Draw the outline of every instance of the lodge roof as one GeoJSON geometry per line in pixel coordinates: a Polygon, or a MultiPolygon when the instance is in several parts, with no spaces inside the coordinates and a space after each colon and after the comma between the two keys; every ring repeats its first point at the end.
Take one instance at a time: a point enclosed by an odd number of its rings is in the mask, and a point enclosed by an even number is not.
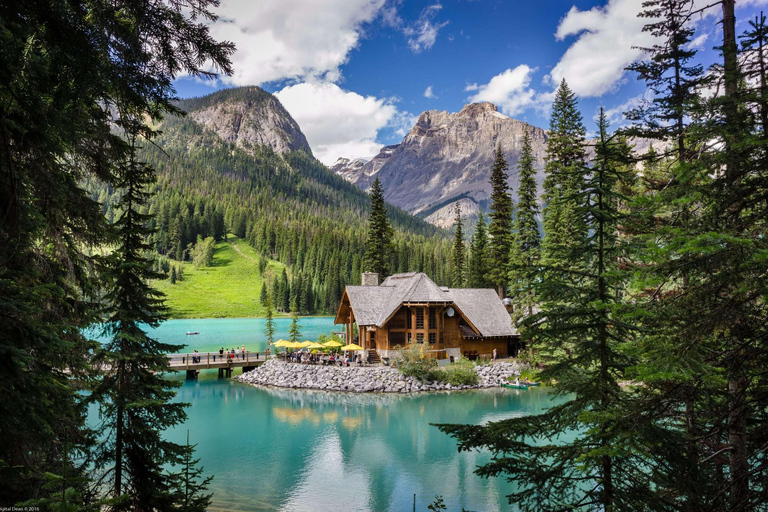
{"type": "Polygon", "coordinates": [[[389,276],[378,286],[346,286],[346,293],[358,325],[383,327],[389,319],[403,303],[420,304],[432,303],[454,305],[460,312],[480,333],[482,337],[509,336],[517,334],[512,325],[510,316],[494,289],[471,289],[439,287],[423,273],[410,272],[389,276]]]}

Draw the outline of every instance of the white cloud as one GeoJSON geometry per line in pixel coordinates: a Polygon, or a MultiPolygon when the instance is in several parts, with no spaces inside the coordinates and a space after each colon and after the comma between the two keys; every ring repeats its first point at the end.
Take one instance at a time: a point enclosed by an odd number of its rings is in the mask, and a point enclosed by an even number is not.
{"type": "Polygon", "coordinates": [[[386,127],[393,129],[395,134],[401,137],[405,137],[410,131],[416,123],[418,117],[406,111],[398,111],[392,118],[386,127]]]}
{"type": "Polygon", "coordinates": [[[346,63],[350,53],[359,43],[365,24],[370,23],[380,15],[387,0],[260,0],[255,2],[247,0],[224,0],[216,12],[221,18],[210,27],[213,37],[219,40],[230,40],[236,44],[237,51],[233,58],[234,75],[226,80],[236,85],[250,85],[285,79],[337,81],[341,78],[340,66],[346,63]]]}
{"type": "Polygon", "coordinates": [[[654,38],[651,34],[642,31],[643,26],[649,22],[648,18],[638,17],[644,0],[609,0],[605,7],[596,7],[586,11],[581,11],[574,6],[560,22],[556,34],[558,41],[571,36],[577,36],[577,40],[571,45],[548,76],[548,81],[556,87],[564,77],[571,88],[578,96],[585,97],[600,96],[615,89],[622,81],[626,67],[643,56],[643,52],[635,47],[647,47],[653,44],[654,38]]]}
{"type": "Polygon", "coordinates": [[[344,90],[334,84],[299,83],[295,85],[287,86],[275,94],[299,125],[306,136],[314,154],[321,162],[330,165],[342,156],[350,158],[369,157],[376,155],[383,145],[375,141],[379,130],[388,127],[399,129],[402,124],[408,121],[408,112],[399,112],[390,100],[367,96],[344,90]]]}
{"type": "Polygon", "coordinates": [[[423,94],[424,97],[428,98],[433,99],[437,98],[434,93],[433,91],[433,87],[434,86],[430,85],[425,90],[423,94]]]}
{"type": "Polygon", "coordinates": [[[530,88],[531,76],[536,69],[523,64],[513,69],[508,69],[500,74],[495,76],[485,85],[471,84],[466,86],[465,91],[477,91],[474,95],[470,96],[469,101],[474,102],[488,101],[500,107],[505,114],[513,116],[522,112],[528,108],[537,106],[538,99],[534,90],[530,88]]]}
{"type": "MultiPolygon", "coordinates": [[[[619,127],[626,124],[626,120],[625,113],[633,109],[643,106],[647,106],[653,99],[653,93],[649,88],[645,93],[631,98],[622,104],[605,111],[606,118],[610,125],[614,127],[619,127]]],[[[594,120],[597,121],[599,114],[595,113],[594,120]]]]}
{"type": "Polygon", "coordinates": [[[703,49],[706,42],[708,38],[709,34],[705,32],[699,35],[692,40],[687,46],[688,49],[703,49]]]}
{"type": "Polygon", "coordinates": [[[438,3],[425,7],[420,15],[418,20],[411,26],[406,27],[402,30],[407,37],[409,46],[414,53],[419,53],[424,50],[428,50],[432,48],[436,41],[439,30],[446,26],[448,22],[435,23],[434,19],[439,11],[442,9],[442,5],[438,3]]]}

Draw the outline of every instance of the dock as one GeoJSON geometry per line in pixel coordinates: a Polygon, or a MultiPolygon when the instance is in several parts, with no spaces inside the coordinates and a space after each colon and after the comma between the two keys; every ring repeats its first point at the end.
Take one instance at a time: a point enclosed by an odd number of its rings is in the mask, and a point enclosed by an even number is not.
{"type": "Polygon", "coordinates": [[[196,378],[200,370],[207,369],[218,369],[219,377],[231,377],[234,368],[242,368],[244,373],[264,364],[270,356],[264,352],[254,352],[246,351],[246,354],[237,354],[232,358],[228,358],[226,353],[222,355],[218,352],[171,354],[167,354],[168,362],[167,371],[177,372],[185,371],[188,379],[196,378]]]}

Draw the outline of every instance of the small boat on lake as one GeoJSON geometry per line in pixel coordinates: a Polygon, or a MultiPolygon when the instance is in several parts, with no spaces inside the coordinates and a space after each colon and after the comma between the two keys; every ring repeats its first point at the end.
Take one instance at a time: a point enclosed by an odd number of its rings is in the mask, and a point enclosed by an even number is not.
{"type": "Polygon", "coordinates": [[[539,386],[542,384],[539,382],[532,382],[528,381],[530,382],[524,382],[522,383],[529,387],[534,386],[539,386]]]}
{"type": "Polygon", "coordinates": [[[195,332],[187,332],[186,335],[197,335],[200,333],[197,331],[193,331],[195,332]]]}
{"type": "Polygon", "coordinates": [[[519,384],[509,383],[503,382],[505,383],[501,383],[501,386],[506,388],[513,389],[528,389],[528,385],[524,384],[519,384]]]}

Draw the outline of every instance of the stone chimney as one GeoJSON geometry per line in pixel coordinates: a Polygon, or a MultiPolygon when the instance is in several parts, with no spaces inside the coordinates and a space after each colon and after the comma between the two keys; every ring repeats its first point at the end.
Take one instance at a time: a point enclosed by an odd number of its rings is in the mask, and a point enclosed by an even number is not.
{"type": "Polygon", "coordinates": [[[363,286],[379,286],[378,278],[379,279],[378,273],[372,272],[363,272],[361,282],[363,286]]]}

